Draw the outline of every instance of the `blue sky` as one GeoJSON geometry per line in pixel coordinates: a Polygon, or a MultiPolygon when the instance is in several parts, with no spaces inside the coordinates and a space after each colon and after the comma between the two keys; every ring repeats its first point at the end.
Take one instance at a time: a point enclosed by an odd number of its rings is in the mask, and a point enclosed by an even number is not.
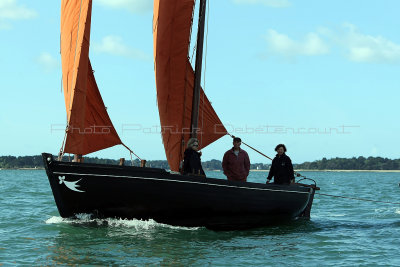
{"type": "MultiPolygon", "coordinates": [[[[294,163],[327,157],[380,156],[399,159],[400,69],[400,19],[398,15],[400,1],[330,0],[209,0],[209,12],[205,80],[205,90],[215,109],[229,131],[272,157],[276,143],[285,143],[294,163]]],[[[61,91],[61,66],[59,50],[60,28],[60,1],[0,0],[0,155],[34,155],[43,152],[57,153],[62,143],[66,117],[63,95],[61,91]]],[[[152,28],[152,0],[93,0],[91,45],[90,56],[98,84],[111,118],[122,140],[144,159],[166,159],[158,130],[159,123],[154,75],[152,28]]],[[[231,147],[231,138],[225,137],[203,150],[203,160],[221,159],[225,150],[231,147]]],[[[110,158],[129,157],[125,148],[117,146],[90,155],[110,158]]],[[[247,149],[252,162],[269,162],[263,158],[247,149]]]]}

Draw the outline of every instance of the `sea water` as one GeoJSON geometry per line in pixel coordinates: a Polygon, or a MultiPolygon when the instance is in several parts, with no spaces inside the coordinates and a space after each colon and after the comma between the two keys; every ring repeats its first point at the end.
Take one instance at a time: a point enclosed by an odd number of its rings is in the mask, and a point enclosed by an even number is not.
{"type": "MultiPolygon", "coordinates": [[[[296,220],[280,226],[266,227],[243,231],[215,232],[202,227],[194,228],[177,227],[158,223],[152,220],[147,221],[116,219],[95,220],[86,214],[81,214],[78,219],[64,219],[59,216],[45,172],[41,170],[0,170],[0,265],[142,265],[245,266],[250,265],[269,266],[400,266],[400,204],[379,203],[320,195],[316,194],[310,220],[296,220]]],[[[318,193],[400,203],[400,173],[360,172],[301,172],[306,176],[315,180],[321,189],[318,193]]],[[[249,180],[255,182],[265,182],[267,172],[250,172],[249,180]]],[[[223,178],[223,174],[219,172],[206,172],[209,177],[223,178]]]]}

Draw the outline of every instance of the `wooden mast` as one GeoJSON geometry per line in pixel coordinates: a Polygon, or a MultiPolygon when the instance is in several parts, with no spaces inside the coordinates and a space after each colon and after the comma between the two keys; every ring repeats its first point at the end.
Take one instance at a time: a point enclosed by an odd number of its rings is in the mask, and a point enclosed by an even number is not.
{"type": "Polygon", "coordinates": [[[197,138],[197,134],[199,114],[200,97],[201,83],[202,61],[205,25],[206,5],[207,0],[200,0],[199,17],[198,28],[196,57],[195,68],[194,90],[193,95],[192,113],[191,122],[191,138],[197,138]]]}

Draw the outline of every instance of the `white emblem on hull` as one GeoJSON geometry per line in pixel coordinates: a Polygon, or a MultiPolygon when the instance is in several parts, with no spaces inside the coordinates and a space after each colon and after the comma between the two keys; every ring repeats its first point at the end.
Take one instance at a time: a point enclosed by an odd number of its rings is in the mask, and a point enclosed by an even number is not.
{"type": "Polygon", "coordinates": [[[60,184],[64,183],[69,189],[77,192],[86,192],[84,191],[79,190],[76,188],[81,186],[76,184],[81,180],[83,179],[79,179],[78,181],[73,182],[65,181],[65,176],[58,176],[59,180],[59,184],[60,184]]]}

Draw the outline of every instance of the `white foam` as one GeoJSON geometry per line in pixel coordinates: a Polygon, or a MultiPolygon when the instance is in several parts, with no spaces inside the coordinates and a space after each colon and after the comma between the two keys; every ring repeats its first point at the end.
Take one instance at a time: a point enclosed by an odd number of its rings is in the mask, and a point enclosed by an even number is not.
{"type": "Polygon", "coordinates": [[[46,224],[55,224],[62,223],[64,219],[61,217],[54,216],[45,221],[46,224]]]}
{"type": "Polygon", "coordinates": [[[164,228],[184,230],[196,230],[201,227],[185,227],[175,226],[159,223],[158,223],[152,219],[146,220],[140,220],[134,219],[130,220],[126,219],[115,219],[111,218],[103,219],[93,219],[90,214],[76,214],[77,219],[67,218],[63,218],[58,216],[54,216],[50,218],[45,221],[46,224],[58,224],[62,223],[71,224],[81,224],[94,223],[98,225],[102,225],[110,227],[116,227],[120,228],[123,227],[130,228],[134,228],[137,230],[148,230],[158,228],[164,228]]]}
{"type": "Polygon", "coordinates": [[[313,213],[311,214],[312,218],[321,218],[338,217],[344,217],[348,215],[344,213],[322,212],[319,212],[321,213],[313,213]]]}
{"type": "Polygon", "coordinates": [[[378,208],[374,209],[375,213],[392,213],[394,211],[396,213],[400,214],[400,209],[392,207],[389,207],[385,208],[378,208]]]}
{"type": "Polygon", "coordinates": [[[328,214],[328,216],[333,217],[343,217],[347,215],[343,213],[336,213],[338,214],[333,213],[329,213],[331,214],[328,214]]]}

